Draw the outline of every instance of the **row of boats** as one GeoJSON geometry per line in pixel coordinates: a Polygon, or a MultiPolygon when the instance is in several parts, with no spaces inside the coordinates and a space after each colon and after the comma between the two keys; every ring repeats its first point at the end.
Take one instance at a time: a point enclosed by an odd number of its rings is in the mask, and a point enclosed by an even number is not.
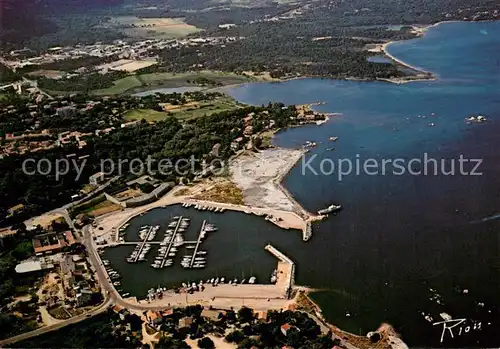
{"type": "MultiPolygon", "coordinates": [[[[253,276],[248,279],[243,278],[240,280],[236,278],[226,281],[225,277],[220,277],[208,279],[205,281],[201,280],[197,282],[182,282],[182,288],[187,292],[194,291],[203,290],[205,285],[209,285],[216,286],[220,284],[238,285],[239,284],[256,284],[256,277],[253,276]]],[[[147,295],[150,300],[157,297],[162,297],[163,293],[168,291],[168,288],[164,287],[160,287],[156,288],[152,288],[148,290],[148,295],[147,295]]]]}
{"type": "Polygon", "coordinates": [[[207,251],[197,250],[197,246],[199,246],[201,240],[205,238],[207,233],[217,231],[217,227],[212,224],[204,222],[198,238],[198,243],[195,245],[190,245],[186,246],[186,249],[194,249],[193,255],[184,255],[180,265],[184,268],[189,269],[189,268],[202,269],[206,267],[206,257],[207,251]]]}
{"type": "MultiPolygon", "coordinates": [[[[220,278],[218,277],[216,278],[212,278],[205,281],[201,280],[198,283],[194,282],[182,283],[182,287],[185,288],[189,288],[189,287],[193,288],[197,286],[206,285],[213,284],[211,285],[217,286],[218,284],[222,284],[226,283],[226,279],[223,277],[220,278]]],[[[246,283],[251,284],[255,284],[257,278],[253,276],[248,279],[242,278],[240,281],[237,277],[232,280],[228,280],[226,284],[244,284],[246,283]]]]}
{"type": "Polygon", "coordinates": [[[156,235],[160,227],[159,225],[153,226],[146,225],[139,228],[139,236],[143,243],[138,244],[127,259],[127,262],[132,263],[141,262],[146,261],[146,256],[148,252],[149,252],[151,248],[151,244],[146,241],[152,241],[156,235]]]}
{"type": "Polygon", "coordinates": [[[160,244],[160,247],[158,251],[158,255],[155,257],[155,261],[151,265],[152,268],[159,269],[173,265],[173,258],[175,257],[179,247],[184,243],[183,233],[188,229],[191,219],[179,216],[175,216],[171,222],[169,223],[163,240],[160,244]]]}
{"type": "Polygon", "coordinates": [[[121,283],[120,278],[121,280],[121,275],[110,267],[110,261],[108,260],[102,260],[103,264],[108,275],[113,285],[116,289],[121,295],[123,297],[127,297],[131,295],[128,293],[123,293],[123,291],[121,288],[121,283]]]}
{"type": "Polygon", "coordinates": [[[140,240],[151,241],[154,239],[160,227],[161,226],[157,225],[153,227],[147,225],[140,227],[139,236],[140,240]]]}
{"type": "Polygon", "coordinates": [[[187,203],[183,203],[182,206],[186,208],[188,208],[194,206],[194,208],[203,211],[210,211],[219,213],[223,213],[225,210],[225,208],[214,207],[212,206],[207,206],[199,204],[187,203]]]}
{"type": "Polygon", "coordinates": [[[127,262],[130,263],[142,262],[146,261],[146,256],[148,252],[149,252],[151,248],[151,244],[147,243],[143,244],[141,244],[137,245],[131,254],[127,259],[127,262]]]}

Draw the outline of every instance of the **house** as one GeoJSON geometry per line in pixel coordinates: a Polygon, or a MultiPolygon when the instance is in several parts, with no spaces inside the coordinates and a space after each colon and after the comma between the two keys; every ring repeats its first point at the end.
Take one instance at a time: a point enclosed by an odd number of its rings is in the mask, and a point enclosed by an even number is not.
{"type": "Polygon", "coordinates": [[[246,126],[243,133],[246,136],[250,136],[253,132],[253,127],[251,126],[246,126]]]}
{"type": "Polygon", "coordinates": [[[103,182],[104,180],[105,175],[103,172],[99,172],[94,174],[89,177],[89,183],[93,185],[97,185],[103,182]]]}
{"type": "Polygon", "coordinates": [[[253,119],[254,113],[249,113],[251,114],[247,114],[249,115],[243,119],[245,126],[251,125],[253,119]]]}
{"type": "Polygon", "coordinates": [[[91,304],[93,299],[93,293],[90,289],[84,288],[86,289],[81,289],[76,295],[76,302],[78,307],[82,307],[91,304]]]}
{"type": "Polygon", "coordinates": [[[267,316],[268,312],[266,311],[258,311],[257,313],[256,311],[256,316],[258,320],[261,320],[265,322],[267,321],[267,316]]]}
{"type": "Polygon", "coordinates": [[[19,204],[12,207],[7,210],[7,217],[10,217],[20,213],[24,210],[25,206],[23,204],[19,204]]]}
{"type": "Polygon", "coordinates": [[[27,273],[38,272],[43,270],[50,269],[54,268],[54,265],[51,263],[47,263],[43,260],[31,260],[29,261],[24,261],[17,265],[16,264],[15,270],[17,274],[27,273]]]}
{"type": "Polygon", "coordinates": [[[215,144],[212,148],[212,149],[210,153],[215,156],[218,156],[219,154],[220,149],[221,145],[222,144],[219,143],[215,144]]]}
{"type": "Polygon", "coordinates": [[[150,326],[155,327],[162,323],[163,319],[161,312],[157,311],[147,311],[146,316],[147,319],[150,326]]]}
{"type": "Polygon", "coordinates": [[[162,311],[162,316],[165,317],[172,316],[174,314],[174,310],[175,309],[172,308],[162,311]]]}
{"type": "Polygon", "coordinates": [[[121,128],[122,128],[132,127],[136,125],[141,121],[139,120],[135,120],[137,121],[133,121],[121,124],[121,128]]]}
{"type": "Polygon", "coordinates": [[[190,326],[193,322],[193,318],[191,317],[184,317],[179,320],[178,325],[179,328],[184,327],[190,326]]]}
{"type": "Polygon", "coordinates": [[[67,231],[63,233],[65,241],[68,246],[72,245],[76,243],[76,241],[71,231],[67,231]]]}
{"type": "Polygon", "coordinates": [[[287,323],[283,325],[280,328],[281,332],[286,336],[288,331],[293,327],[293,326],[287,323]]]}
{"type": "Polygon", "coordinates": [[[220,318],[220,314],[222,314],[218,311],[217,310],[203,309],[201,315],[201,316],[209,319],[212,321],[218,321],[220,318]]]}
{"type": "Polygon", "coordinates": [[[40,235],[32,239],[34,250],[36,255],[48,254],[58,252],[67,245],[66,241],[64,239],[61,235],[53,233],[46,234],[40,235]]]}

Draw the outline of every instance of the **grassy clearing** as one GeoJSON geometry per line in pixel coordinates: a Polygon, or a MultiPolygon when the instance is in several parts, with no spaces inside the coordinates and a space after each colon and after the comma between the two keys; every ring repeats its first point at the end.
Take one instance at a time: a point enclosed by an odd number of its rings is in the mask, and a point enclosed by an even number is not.
{"type": "Polygon", "coordinates": [[[242,190],[233,183],[231,182],[222,183],[216,184],[210,189],[206,190],[199,194],[194,197],[194,199],[201,200],[240,205],[244,205],[244,198],[242,190]]]}
{"type": "Polygon", "coordinates": [[[229,97],[221,97],[213,101],[201,102],[198,107],[191,105],[186,106],[185,108],[181,108],[174,110],[169,111],[169,114],[174,116],[179,119],[190,119],[200,117],[205,115],[209,115],[220,112],[234,109],[239,107],[239,104],[233,99],[229,97]]]}
{"type": "Polygon", "coordinates": [[[89,216],[95,217],[123,209],[123,207],[112,202],[107,200],[104,201],[94,206],[88,208],[83,212],[89,216]]]}
{"type": "Polygon", "coordinates": [[[125,34],[129,36],[143,38],[180,38],[202,30],[195,26],[185,23],[183,18],[140,18],[133,16],[120,16],[118,17],[113,17],[108,24],[112,27],[121,31],[125,34]]]}
{"type": "Polygon", "coordinates": [[[212,101],[189,103],[182,105],[175,106],[165,105],[164,108],[167,112],[161,112],[150,109],[139,109],[128,111],[124,116],[124,120],[129,121],[140,120],[144,119],[147,121],[155,122],[163,120],[171,116],[175,117],[181,120],[184,120],[196,118],[238,108],[240,107],[240,104],[230,97],[221,97],[212,101]]]}
{"type": "Polygon", "coordinates": [[[165,112],[160,112],[150,109],[138,109],[134,110],[131,110],[126,112],[124,116],[125,121],[130,121],[141,120],[143,119],[147,121],[152,121],[154,122],[163,120],[169,116],[169,114],[165,112]]]}
{"type": "Polygon", "coordinates": [[[114,81],[114,86],[105,89],[95,90],[92,93],[96,95],[114,95],[123,93],[128,90],[138,87],[142,86],[142,84],[136,76],[127,76],[127,77],[114,81]]]}
{"type": "Polygon", "coordinates": [[[262,140],[262,147],[267,148],[272,147],[273,145],[273,143],[274,131],[265,131],[261,133],[260,133],[259,137],[260,136],[262,140]]]}
{"type": "Polygon", "coordinates": [[[155,87],[172,88],[196,86],[192,81],[198,78],[204,78],[212,80],[222,85],[230,85],[251,82],[257,80],[256,78],[232,73],[209,71],[201,71],[199,72],[190,72],[174,74],[172,73],[154,73],[130,76],[114,81],[114,86],[104,89],[95,90],[91,92],[96,95],[111,95],[122,94],[128,92],[136,92],[149,90],[155,87]]]}

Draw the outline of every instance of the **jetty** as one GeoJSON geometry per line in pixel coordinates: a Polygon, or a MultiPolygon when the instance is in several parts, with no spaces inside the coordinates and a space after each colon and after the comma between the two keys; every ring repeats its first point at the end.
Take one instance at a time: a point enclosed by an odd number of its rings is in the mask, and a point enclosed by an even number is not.
{"type": "Polygon", "coordinates": [[[148,239],[152,233],[155,227],[151,226],[148,231],[143,240],[139,243],[140,245],[136,255],[133,257],[133,261],[135,264],[138,260],[140,255],[143,250],[146,243],[147,243],[148,239]]]}
{"type": "Polygon", "coordinates": [[[168,243],[167,250],[165,254],[165,256],[162,260],[160,267],[161,268],[163,268],[165,265],[167,259],[172,247],[175,240],[175,236],[177,233],[182,221],[183,216],[180,216],[171,238],[168,243]]]}
{"type": "Polygon", "coordinates": [[[303,241],[305,242],[309,240],[312,236],[312,226],[310,221],[308,221],[304,230],[303,231],[303,241]]]}
{"type": "Polygon", "coordinates": [[[204,220],[202,224],[198,238],[189,266],[190,268],[194,268],[193,267],[195,260],[199,247],[200,243],[201,243],[204,230],[205,230],[206,220],[204,220]]]}
{"type": "Polygon", "coordinates": [[[266,250],[276,257],[279,261],[277,271],[277,280],[276,285],[284,288],[286,293],[293,287],[295,283],[295,263],[288,257],[270,244],[265,246],[265,250],[266,250]]]}

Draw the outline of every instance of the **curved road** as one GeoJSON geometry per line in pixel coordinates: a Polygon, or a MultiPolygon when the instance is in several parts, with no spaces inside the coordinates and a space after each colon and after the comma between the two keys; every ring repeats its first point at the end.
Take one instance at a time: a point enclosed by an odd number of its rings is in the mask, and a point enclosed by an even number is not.
{"type": "Polygon", "coordinates": [[[107,308],[114,303],[110,300],[109,296],[101,305],[88,312],[81,315],[77,316],[56,324],[39,328],[29,332],[23,333],[19,335],[2,340],[0,340],[0,347],[20,341],[62,328],[68,325],[76,323],[102,313],[109,309],[107,308]]]}
{"type": "Polygon", "coordinates": [[[94,244],[90,231],[89,232],[90,225],[83,227],[83,243],[86,247],[91,265],[95,271],[95,275],[100,285],[102,290],[106,295],[105,300],[101,305],[86,313],[53,325],[42,327],[29,332],[24,333],[0,341],[0,347],[50,332],[64,327],[71,324],[74,324],[104,312],[111,306],[115,304],[127,309],[140,311],[151,310],[159,310],[167,308],[165,307],[152,306],[133,304],[127,303],[115,289],[111,283],[103,266],[94,244]]]}

